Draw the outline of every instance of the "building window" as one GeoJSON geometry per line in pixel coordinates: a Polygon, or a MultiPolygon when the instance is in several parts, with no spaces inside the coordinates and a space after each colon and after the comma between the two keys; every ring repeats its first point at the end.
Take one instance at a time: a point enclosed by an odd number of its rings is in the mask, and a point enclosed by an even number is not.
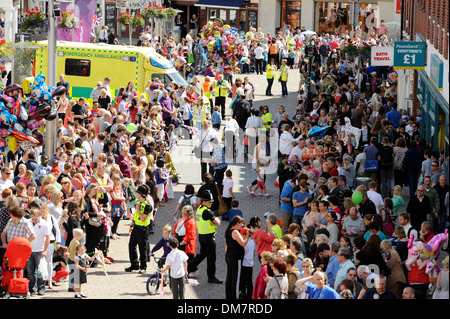
{"type": "Polygon", "coordinates": [[[90,75],[91,62],[90,60],[70,59],[66,59],[65,62],[65,71],[64,73],[69,76],[78,76],[89,77],[90,75]]]}
{"type": "Polygon", "coordinates": [[[290,26],[290,30],[294,31],[296,28],[300,28],[301,6],[301,2],[299,1],[282,1],[282,11],[281,15],[282,26],[284,27],[285,25],[290,26]]]}
{"type": "Polygon", "coordinates": [[[228,24],[232,27],[236,27],[237,18],[237,14],[236,10],[230,10],[229,13],[229,22],[228,24]]]}
{"type": "Polygon", "coordinates": [[[219,10],[215,9],[210,9],[209,19],[212,20],[216,19],[217,17],[217,11],[219,10]]]}
{"type": "Polygon", "coordinates": [[[352,11],[350,2],[316,2],[316,17],[315,28],[319,34],[324,33],[341,33],[345,31],[351,31],[357,24],[364,33],[376,32],[376,29],[379,23],[379,14],[378,5],[375,3],[360,3],[356,8],[358,11],[358,20],[353,27],[351,17],[352,11]]]}

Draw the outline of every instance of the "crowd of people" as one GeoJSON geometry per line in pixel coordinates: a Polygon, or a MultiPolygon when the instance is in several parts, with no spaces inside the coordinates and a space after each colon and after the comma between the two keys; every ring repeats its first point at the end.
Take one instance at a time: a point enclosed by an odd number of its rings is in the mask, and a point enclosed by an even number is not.
{"type": "MultiPolygon", "coordinates": [[[[242,38],[248,59],[232,77],[224,71],[220,61],[208,59],[203,70],[201,38],[190,33],[177,44],[170,33],[159,40],[144,31],[137,45],[152,46],[173,62],[189,81],[189,87],[149,80],[144,94],[137,94],[132,81],[120,88],[110,88],[109,76],[98,82],[89,97],[73,99],[65,94],[58,101],[58,146],[50,159],[40,146],[21,150],[4,156],[0,182],[1,200],[0,223],[1,242],[4,247],[15,237],[27,237],[32,244],[33,252],[26,269],[30,292],[40,295],[66,277],[76,298],[86,297],[81,288],[86,281],[86,268],[115,262],[109,254],[109,244],[120,237],[117,231],[120,220],[129,220],[129,266],[124,271],[145,274],[150,256],[163,247],[162,272],[169,271],[175,298],[184,298],[184,277],[195,278],[198,274],[198,265],[207,258],[208,283],[223,284],[216,276],[216,230],[225,222],[226,266],[225,290],[227,299],[369,299],[424,298],[432,291],[434,298],[448,298],[448,256],[437,280],[429,277],[417,260],[407,269],[408,239],[428,243],[435,235],[448,229],[448,152],[435,152],[420,134],[421,118],[397,109],[397,83],[389,76],[394,70],[356,63],[356,58],[340,52],[348,42],[385,45],[384,36],[370,35],[328,34],[305,37],[303,33],[284,28],[272,36],[252,28],[242,38]],[[235,197],[233,175],[229,167],[243,144],[243,157],[252,163],[255,181],[247,187],[250,196],[270,196],[265,183],[269,168],[276,158],[279,212],[255,215],[247,223],[235,197]],[[194,153],[201,164],[201,187],[187,185],[174,213],[174,225],[164,225],[162,239],[156,242],[151,234],[159,233],[158,215],[174,197],[173,185],[181,178],[171,153],[180,138],[195,139],[194,153]],[[281,83],[282,94],[277,105],[253,106],[255,88],[246,74],[254,73],[267,77],[265,95],[272,96],[271,90],[275,77],[281,83]],[[285,99],[290,72],[300,72],[297,106],[292,114],[288,114],[285,99]],[[312,40],[315,45],[315,56],[308,62],[303,49],[312,40]],[[38,275],[41,259],[45,259],[49,276],[46,282],[38,275]],[[231,115],[225,115],[232,100],[231,115]],[[339,44],[331,49],[330,42],[339,44]],[[253,282],[253,272],[259,273],[253,282]]],[[[59,85],[69,85],[61,74],[59,85]]]]}

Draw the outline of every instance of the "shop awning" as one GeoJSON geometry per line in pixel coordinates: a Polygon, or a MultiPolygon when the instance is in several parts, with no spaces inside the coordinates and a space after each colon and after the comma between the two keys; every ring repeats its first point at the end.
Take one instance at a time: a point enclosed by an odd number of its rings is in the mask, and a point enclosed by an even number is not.
{"type": "Polygon", "coordinates": [[[194,5],[196,6],[207,7],[223,9],[239,9],[241,5],[246,1],[244,0],[200,0],[194,5]]]}

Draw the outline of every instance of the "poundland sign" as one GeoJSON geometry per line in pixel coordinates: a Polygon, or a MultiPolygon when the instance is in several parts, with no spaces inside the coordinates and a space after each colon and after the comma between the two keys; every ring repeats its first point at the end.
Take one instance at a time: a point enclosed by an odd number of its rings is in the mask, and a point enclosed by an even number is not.
{"type": "Polygon", "coordinates": [[[426,47],[426,42],[395,42],[394,47],[394,68],[399,69],[425,69],[426,47]]]}

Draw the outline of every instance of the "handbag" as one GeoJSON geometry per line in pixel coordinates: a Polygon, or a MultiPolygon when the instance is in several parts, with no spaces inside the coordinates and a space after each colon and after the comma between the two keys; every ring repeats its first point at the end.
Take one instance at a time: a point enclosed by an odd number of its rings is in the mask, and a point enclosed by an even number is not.
{"type": "Polygon", "coordinates": [[[216,183],[215,186],[217,191],[218,199],[219,204],[218,211],[219,216],[221,216],[228,212],[228,207],[224,201],[217,185],[216,183]]]}
{"type": "Polygon", "coordinates": [[[208,135],[206,132],[205,135],[200,144],[200,145],[193,146],[195,147],[193,148],[192,152],[196,158],[200,159],[201,157],[202,149],[202,145],[205,139],[208,135]]]}
{"type": "Polygon", "coordinates": [[[89,217],[88,221],[89,225],[96,227],[100,227],[102,225],[101,221],[99,217],[89,217]]]}
{"type": "Polygon", "coordinates": [[[365,166],[365,171],[370,172],[377,171],[378,169],[378,161],[376,160],[368,160],[370,161],[366,161],[365,166]]]}
{"type": "Polygon", "coordinates": [[[243,140],[243,145],[248,146],[249,144],[249,140],[248,136],[245,136],[243,140]]]}

